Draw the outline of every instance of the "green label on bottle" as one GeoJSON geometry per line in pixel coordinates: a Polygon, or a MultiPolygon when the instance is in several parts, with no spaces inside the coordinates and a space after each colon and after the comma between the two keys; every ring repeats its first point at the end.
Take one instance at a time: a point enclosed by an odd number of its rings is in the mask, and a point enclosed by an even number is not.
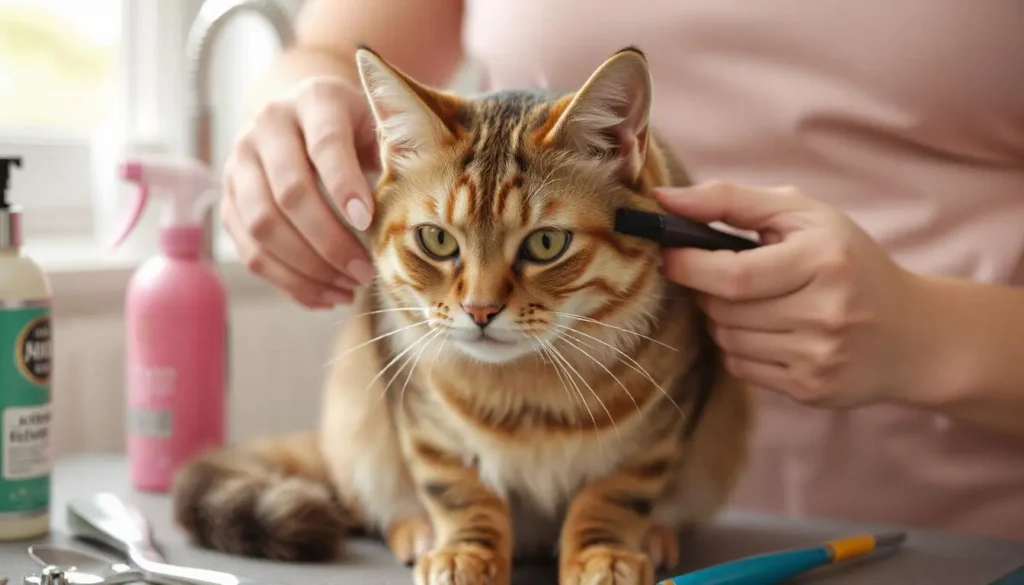
{"type": "Polygon", "coordinates": [[[44,513],[49,509],[52,456],[50,436],[51,404],[50,384],[53,348],[49,305],[44,300],[13,306],[9,303],[0,304],[0,431],[2,438],[0,445],[0,517],[29,517],[44,513]]]}

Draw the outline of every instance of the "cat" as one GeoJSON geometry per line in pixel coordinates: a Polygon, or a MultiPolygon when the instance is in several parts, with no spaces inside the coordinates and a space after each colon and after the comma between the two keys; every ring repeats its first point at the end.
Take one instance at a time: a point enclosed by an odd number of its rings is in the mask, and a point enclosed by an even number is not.
{"type": "Polygon", "coordinates": [[[621,206],[659,210],[651,191],[658,186],[690,184],[684,169],[654,137],[650,122],[653,87],[647,57],[632,46],[610,56],[575,93],[502,90],[465,98],[422,85],[364,46],[355,53],[360,79],[376,123],[381,159],[375,218],[365,237],[378,274],[374,283],[359,293],[336,346],[317,431],[248,442],[198,456],[178,473],[172,492],[175,522],[199,545],[231,553],[289,561],[323,561],[342,553],[345,534],[360,531],[381,536],[420,585],[509,583],[513,559],[557,554],[560,584],[653,585],[655,571],[678,563],[680,530],[710,520],[724,507],[745,464],[753,411],[749,388],[728,373],[692,294],[662,277],[657,245],[611,231],[614,210],[621,206]]]}

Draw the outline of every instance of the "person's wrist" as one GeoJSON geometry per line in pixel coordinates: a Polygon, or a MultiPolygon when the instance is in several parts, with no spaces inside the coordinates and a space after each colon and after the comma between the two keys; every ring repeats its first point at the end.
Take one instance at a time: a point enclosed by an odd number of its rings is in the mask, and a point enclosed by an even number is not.
{"type": "Polygon", "coordinates": [[[909,272],[904,272],[904,335],[905,350],[901,377],[893,391],[893,400],[927,408],[940,409],[955,401],[957,394],[964,385],[964,372],[969,371],[969,349],[957,333],[964,306],[959,306],[953,297],[951,283],[945,279],[909,272]]]}

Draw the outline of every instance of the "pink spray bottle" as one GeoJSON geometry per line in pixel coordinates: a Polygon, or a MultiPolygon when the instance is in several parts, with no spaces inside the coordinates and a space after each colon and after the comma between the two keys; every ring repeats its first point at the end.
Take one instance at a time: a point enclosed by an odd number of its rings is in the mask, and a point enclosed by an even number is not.
{"type": "Polygon", "coordinates": [[[144,262],[130,280],[126,294],[127,394],[127,448],[131,479],[136,489],[166,493],[179,466],[203,450],[223,444],[225,432],[227,312],[225,291],[217,272],[201,254],[203,238],[201,219],[217,198],[219,185],[207,167],[191,159],[143,157],[126,161],[120,169],[122,178],[139,186],[125,224],[112,245],[117,246],[130,235],[151,198],[159,198],[165,205],[159,237],[160,253],[144,262]]]}

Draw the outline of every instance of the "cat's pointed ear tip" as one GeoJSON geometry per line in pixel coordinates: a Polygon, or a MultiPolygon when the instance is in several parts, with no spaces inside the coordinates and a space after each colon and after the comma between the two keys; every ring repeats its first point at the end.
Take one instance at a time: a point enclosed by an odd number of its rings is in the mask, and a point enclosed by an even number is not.
{"type": "Polygon", "coordinates": [[[375,64],[379,65],[384,63],[383,59],[379,54],[366,44],[360,43],[356,45],[355,60],[360,67],[364,67],[368,65],[375,64]]]}
{"type": "Polygon", "coordinates": [[[640,48],[635,45],[629,45],[613,54],[605,63],[606,66],[613,66],[617,68],[624,66],[635,71],[646,71],[648,76],[651,68],[646,54],[640,48]]]}
{"type": "Polygon", "coordinates": [[[616,55],[628,54],[632,54],[646,61],[647,59],[646,53],[636,44],[631,44],[616,52],[616,55]]]}

